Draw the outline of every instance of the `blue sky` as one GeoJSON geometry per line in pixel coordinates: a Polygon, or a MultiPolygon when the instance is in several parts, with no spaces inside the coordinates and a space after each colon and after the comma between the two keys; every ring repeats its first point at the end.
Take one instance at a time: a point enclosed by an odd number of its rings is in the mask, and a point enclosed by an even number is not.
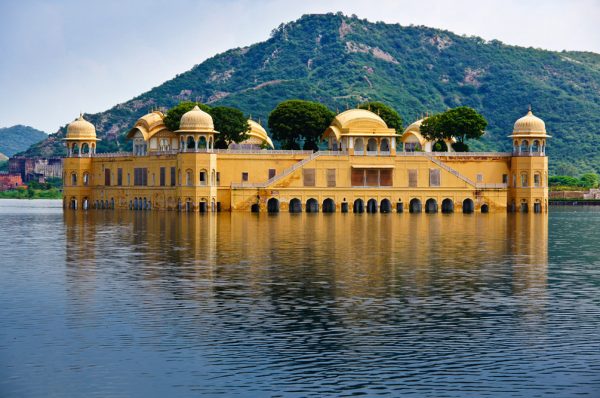
{"type": "Polygon", "coordinates": [[[374,21],[431,26],[450,30],[460,34],[477,35],[487,39],[498,39],[506,43],[557,50],[576,50],[600,52],[600,0],[546,1],[517,0],[439,1],[435,0],[387,1],[361,0],[299,1],[245,0],[199,1],[180,0],[60,1],[0,0],[0,128],[23,123],[51,133],[75,118],[80,111],[91,113],[102,111],[152,88],[214,55],[233,47],[243,46],[267,39],[271,30],[283,22],[294,20],[306,13],[344,12],[374,21]]]}

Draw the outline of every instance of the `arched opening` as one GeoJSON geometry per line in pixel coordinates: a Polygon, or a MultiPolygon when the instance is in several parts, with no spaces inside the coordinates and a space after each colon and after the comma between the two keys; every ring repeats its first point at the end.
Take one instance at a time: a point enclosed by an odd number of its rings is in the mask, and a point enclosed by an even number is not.
{"type": "Polygon", "coordinates": [[[539,140],[534,140],[532,144],[531,151],[535,153],[538,153],[540,150],[540,145],[539,140]]]}
{"type": "Polygon", "coordinates": [[[289,204],[289,212],[292,213],[301,213],[302,211],[302,205],[300,200],[296,198],[295,198],[291,200],[289,204]]]}
{"type": "Polygon", "coordinates": [[[367,213],[377,213],[377,201],[374,199],[369,199],[367,202],[366,209],[367,213]]]}
{"type": "Polygon", "coordinates": [[[483,213],[487,213],[489,212],[489,208],[488,204],[483,204],[481,207],[481,212],[483,213]]]}
{"type": "Polygon", "coordinates": [[[89,155],[90,150],[89,145],[88,143],[83,143],[81,146],[81,153],[82,155],[85,154],[89,155]]]}
{"type": "Polygon", "coordinates": [[[192,136],[188,136],[187,140],[186,149],[195,149],[195,144],[194,137],[192,136]]]}
{"type": "Polygon", "coordinates": [[[426,201],[425,208],[426,213],[437,213],[438,211],[438,205],[436,200],[432,198],[431,198],[426,201]]]}
{"type": "Polygon", "coordinates": [[[523,213],[528,213],[528,204],[526,200],[524,200],[521,202],[520,211],[523,213]]]}
{"type": "Polygon", "coordinates": [[[472,199],[468,198],[463,201],[462,208],[463,213],[472,213],[474,210],[474,203],[472,199]]]}
{"type": "Polygon", "coordinates": [[[279,211],[279,200],[275,198],[270,198],[267,202],[267,209],[268,213],[278,213],[279,211]]]}
{"type": "Polygon", "coordinates": [[[448,198],[447,198],[442,201],[441,208],[442,213],[453,213],[454,211],[454,204],[452,200],[448,198]]]}
{"type": "Polygon", "coordinates": [[[534,213],[541,213],[542,211],[542,205],[540,201],[538,200],[536,200],[534,204],[534,213]]]}
{"type": "Polygon", "coordinates": [[[77,175],[76,173],[72,173],[71,176],[71,184],[72,186],[76,186],[77,184],[77,175]]]}
{"type": "Polygon", "coordinates": [[[403,202],[399,200],[396,204],[396,209],[397,213],[403,213],[403,207],[404,209],[403,202]]]}
{"type": "Polygon", "coordinates": [[[257,203],[253,204],[252,204],[251,208],[251,212],[254,213],[258,213],[260,209],[260,208],[259,204],[255,204],[257,203]]]}
{"type": "Polygon", "coordinates": [[[529,151],[529,144],[528,140],[523,140],[521,144],[521,152],[524,153],[528,153],[529,151]]]}
{"type": "Polygon", "coordinates": [[[205,137],[204,136],[200,136],[198,140],[198,149],[207,149],[207,142],[205,137]]]}
{"type": "Polygon", "coordinates": [[[363,213],[364,211],[364,201],[361,199],[356,199],[353,204],[353,213],[363,213]]]}
{"type": "Polygon", "coordinates": [[[420,200],[416,198],[415,198],[411,200],[409,204],[409,212],[412,213],[421,213],[422,209],[422,205],[420,200]]]}
{"type": "Polygon", "coordinates": [[[335,203],[332,198],[328,198],[324,200],[322,206],[322,211],[325,213],[334,213],[335,211],[335,203]]]}
{"type": "Polygon", "coordinates": [[[433,144],[432,149],[433,152],[446,152],[448,151],[448,147],[445,141],[441,140],[437,141],[433,144]]]}
{"type": "Polygon", "coordinates": [[[356,138],[354,144],[354,150],[355,154],[363,154],[364,150],[364,146],[363,139],[361,138],[356,138]]]}
{"type": "Polygon", "coordinates": [[[388,199],[383,199],[380,204],[380,212],[383,213],[390,213],[392,209],[391,201],[388,199]]]}
{"type": "Polygon", "coordinates": [[[84,171],[83,178],[83,184],[84,186],[88,186],[89,184],[89,173],[85,172],[84,171]]]}
{"type": "Polygon", "coordinates": [[[305,208],[307,213],[317,213],[319,210],[319,204],[317,200],[313,198],[310,198],[306,203],[306,204],[305,208]]]}
{"type": "Polygon", "coordinates": [[[186,185],[188,186],[192,186],[193,184],[193,174],[192,170],[187,170],[186,173],[186,185]]]}
{"type": "Polygon", "coordinates": [[[199,202],[199,212],[202,213],[206,213],[208,210],[208,205],[206,199],[204,199],[199,202]]]}
{"type": "Polygon", "coordinates": [[[72,209],[77,209],[77,201],[75,197],[72,197],[71,199],[69,208],[72,209]]]}
{"type": "Polygon", "coordinates": [[[72,148],[72,152],[73,156],[78,157],[79,157],[80,153],[80,149],[79,144],[75,143],[74,143],[72,148]]]}
{"type": "Polygon", "coordinates": [[[370,138],[367,143],[367,152],[373,154],[377,152],[377,140],[374,138],[370,138]]]}
{"type": "Polygon", "coordinates": [[[199,174],[199,177],[200,185],[204,186],[207,185],[207,174],[206,170],[201,170],[199,174]]]}
{"type": "Polygon", "coordinates": [[[192,212],[193,210],[193,204],[191,200],[192,199],[188,199],[190,198],[186,199],[185,207],[185,211],[188,212],[192,212]]]}
{"type": "Polygon", "coordinates": [[[138,197],[134,198],[133,204],[133,208],[134,210],[138,210],[138,198],[136,198],[138,197]]]}
{"type": "Polygon", "coordinates": [[[390,148],[389,141],[387,138],[383,138],[381,141],[380,146],[380,152],[384,153],[388,153],[390,152],[390,148]]]}
{"type": "Polygon", "coordinates": [[[115,209],[115,202],[114,198],[111,198],[110,207],[111,209],[115,209]]]}

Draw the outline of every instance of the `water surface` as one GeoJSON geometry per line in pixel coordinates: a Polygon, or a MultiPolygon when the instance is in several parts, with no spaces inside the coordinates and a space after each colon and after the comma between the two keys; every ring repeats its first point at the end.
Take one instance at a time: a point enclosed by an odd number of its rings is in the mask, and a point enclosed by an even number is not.
{"type": "Polygon", "coordinates": [[[550,215],[472,214],[377,214],[268,214],[224,213],[216,215],[115,211],[63,212],[60,201],[1,201],[0,213],[0,396],[314,396],[373,395],[443,397],[600,395],[600,209],[552,208],[550,215]]]}

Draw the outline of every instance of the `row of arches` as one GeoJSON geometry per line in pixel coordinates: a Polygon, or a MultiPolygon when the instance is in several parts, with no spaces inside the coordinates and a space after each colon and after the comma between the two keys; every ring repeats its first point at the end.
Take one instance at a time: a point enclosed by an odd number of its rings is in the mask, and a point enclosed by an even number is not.
{"type": "MultiPolygon", "coordinates": [[[[320,204],[317,199],[313,198],[308,199],[303,206],[302,201],[297,198],[292,198],[289,203],[288,209],[290,213],[301,213],[303,210],[308,213],[316,213],[320,211],[324,213],[332,213],[336,212],[336,205],[333,199],[329,198],[324,199],[320,204]]],[[[443,199],[439,207],[437,200],[432,198],[427,199],[423,207],[421,200],[417,198],[412,198],[407,206],[410,213],[420,213],[424,211],[427,213],[436,213],[440,211],[443,213],[453,213],[455,206],[454,201],[449,198],[443,199]]],[[[368,199],[366,202],[360,198],[353,201],[351,207],[353,213],[391,213],[394,207],[390,199],[382,199],[379,203],[375,198],[368,199]]],[[[267,200],[267,213],[276,213],[280,212],[280,201],[273,197],[267,200]]],[[[475,210],[475,205],[473,199],[467,198],[462,203],[462,213],[473,213],[475,210]]],[[[350,211],[350,204],[345,201],[340,206],[341,212],[346,213],[350,211]]],[[[401,213],[404,211],[404,202],[398,201],[395,207],[396,212],[401,213]]],[[[485,213],[489,212],[489,205],[485,203],[481,205],[481,212],[485,213]]],[[[259,212],[261,207],[257,204],[251,206],[251,212],[259,212]]]]}
{"type": "Polygon", "coordinates": [[[94,142],[90,143],[86,142],[75,142],[67,144],[68,157],[90,157],[96,153],[96,145],[94,142]]]}
{"type": "Polygon", "coordinates": [[[152,208],[152,201],[144,197],[135,197],[134,199],[129,201],[129,209],[132,210],[151,210],[152,208]]]}
{"type": "MultiPolygon", "coordinates": [[[[98,200],[94,201],[93,206],[94,209],[115,209],[115,202],[114,198],[111,198],[109,202],[109,200],[98,200]]],[[[87,202],[87,199],[84,199],[84,202],[87,202]]]]}
{"type": "Polygon", "coordinates": [[[513,147],[513,153],[517,155],[520,154],[534,154],[545,155],[545,140],[537,140],[530,141],[526,139],[521,140],[514,140],[513,147]]]}
{"type": "MultiPolygon", "coordinates": [[[[366,142],[366,154],[370,155],[383,154],[390,154],[390,142],[388,138],[383,138],[379,139],[373,138],[369,138],[366,142]]],[[[363,138],[356,138],[354,141],[354,154],[359,155],[364,153],[365,149],[365,143],[363,138]]]]}
{"type": "Polygon", "coordinates": [[[185,152],[199,150],[210,150],[214,149],[214,137],[211,135],[207,137],[203,135],[199,136],[193,136],[191,135],[184,138],[183,135],[180,140],[180,147],[182,152],[185,152]]]}

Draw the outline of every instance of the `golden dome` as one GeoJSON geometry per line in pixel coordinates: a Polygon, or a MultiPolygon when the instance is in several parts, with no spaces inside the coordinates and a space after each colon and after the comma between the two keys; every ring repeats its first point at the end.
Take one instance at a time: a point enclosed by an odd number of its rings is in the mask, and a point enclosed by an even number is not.
{"type": "Polygon", "coordinates": [[[339,114],[334,118],[331,124],[323,134],[323,140],[333,135],[338,141],[343,136],[396,136],[395,130],[388,127],[381,117],[371,111],[363,109],[350,109],[339,114]]]}
{"type": "Polygon", "coordinates": [[[411,124],[405,129],[404,133],[411,132],[416,132],[420,134],[420,129],[421,125],[425,119],[426,118],[422,118],[422,119],[417,120],[411,124]]]}
{"type": "Polygon", "coordinates": [[[387,129],[388,127],[381,117],[371,111],[363,109],[350,109],[339,114],[333,119],[332,125],[342,129],[351,128],[383,128],[387,129]]]}
{"type": "Polygon", "coordinates": [[[67,126],[67,130],[66,139],[73,140],[96,140],[96,131],[94,125],[83,118],[83,114],[80,114],[79,118],[72,122],[67,126]]]}
{"type": "MultiPolygon", "coordinates": [[[[260,124],[253,120],[249,118],[248,123],[250,127],[250,131],[248,133],[248,138],[244,142],[240,143],[243,144],[253,139],[257,139],[261,141],[261,144],[265,143],[272,148],[274,148],[272,141],[268,135],[266,131],[260,124]]],[[[251,141],[247,143],[252,143],[251,141]]]]}
{"type": "Polygon", "coordinates": [[[215,133],[214,128],[213,120],[211,116],[207,113],[203,111],[196,105],[193,109],[187,112],[181,117],[179,130],[175,132],[198,133],[215,133]]]}
{"type": "Polygon", "coordinates": [[[544,121],[532,114],[531,107],[527,114],[519,119],[515,122],[513,131],[513,135],[546,135],[546,130],[544,121]]]}
{"type": "Polygon", "coordinates": [[[138,131],[141,132],[145,140],[147,140],[152,136],[158,132],[166,129],[164,122],[165,115],[161,111],[156,110],[141,117],[137,120],[134,126],[128,133],[127,137],[132,138],[138,131]]]}

